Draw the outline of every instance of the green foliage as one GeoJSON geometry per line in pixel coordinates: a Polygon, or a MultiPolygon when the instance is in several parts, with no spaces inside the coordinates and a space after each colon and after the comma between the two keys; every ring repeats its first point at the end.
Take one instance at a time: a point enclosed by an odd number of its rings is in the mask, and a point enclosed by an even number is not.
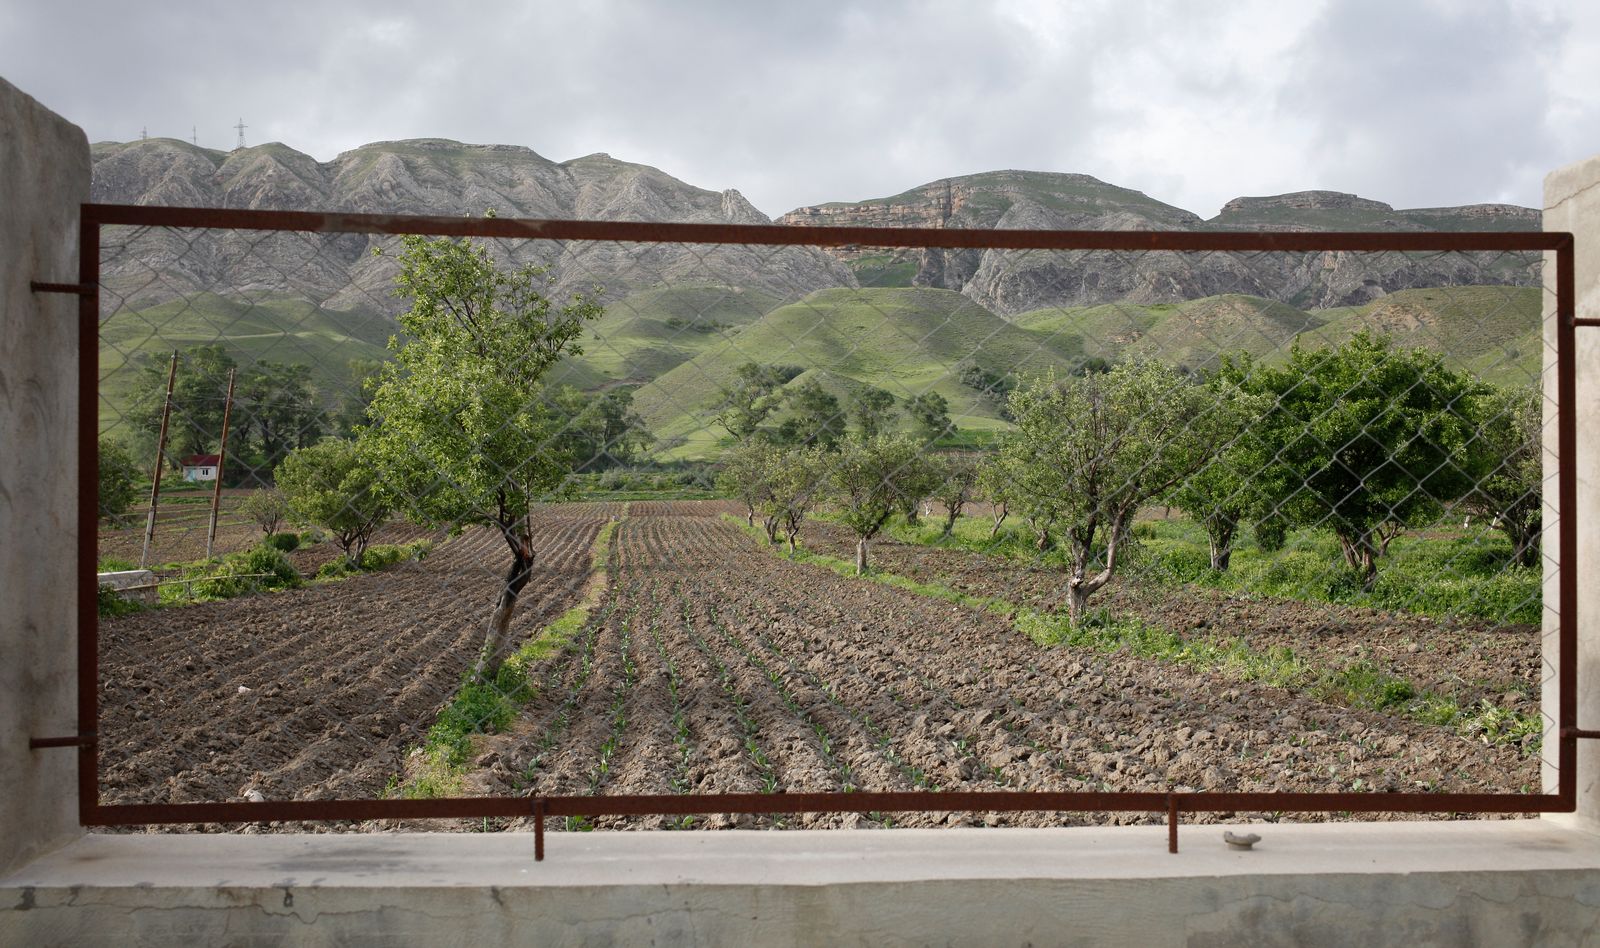
{"type": "Polygon", "coordinates": [[[747,522],[753,522],[755,513],[769,503],[773,492],[768,478],[774,466],[773,460],[782,450],[776,446],[756,439],[739,445],[725,454],[716,476],[716,483],[721,490],[741,501],[746,506],[747,522]]]}
{"type": "Polygon", "coordinates": [[[388,518],[391,507],[390,495],[380,488],[380,479],[363,446],[346,440],[331,439],[293,452],[277,468],[276,480],[291,513],[303,523],[314,524],[330,532],[353,566],[359,567],[370,535],[388,518]]]}
{"type": "Polygon", "coordinates": [[[747,361],[735,370],[733,384],[722,389],[715,419],[738,441],[748,440],[768,417],[781,406],[784,399],[782,387],[804,371],[803,367],[788,365],[765,365],[747,361]]]}
{"type": "Polygon", "coordinates": [[[322,564],[317,571],[317,579],[333,579],[346,577],[364,572],[377,572],[403,561],[420,560],[426,558],[432,547],[432,541],[424,539],[404,544],[381,544],[370,546],[366,551],[360,566],[352,565],[349,559],[339,559],[322,564]]]}
{"type": "Polygon", "coordinates": [[[1216,454],[1205,465],[1185,478],[1168,496],[1168,501],[1188,514],[1205,527],[1210,541],[1209,569],[1226,570],[1230,563],[1234,538],[1241,522],[1248,515],[1259,514],[1263,500],[1257,486],[1257,474],[1273,455],[1274,446],[1254,435],[1254,424],[1269,409],[1264,398],[1242,392],[1222,376],[1213,376],[1207,383],[1207,390],[1236,420],[1234,436],[1229,442],[1216,446],[1216,454]]]}
{"type": "Polygon", "coordinates": [[[558,431],[563,453],[573,459],[576,471],[606,471],[632,462],[653,440],[633,407],[633,393],[630,388],[620,387],[596,394],[563,385],[552,394],[551,403],[554,416],[552,420],[558,431]]]}
{"type": "Polygon", "coordinates": [[[953,428],[949,413],[949,402],[942,394],[930,391],[913,397],[904,404],[903,408],[913,423],[916,433],[926,442],[933,442],[945,436],[953,428]]]}
{"type": "Polygon", "coordinates": [[[1043,378],[1013,393],[1009,402],[1019,431],[1003,445],[998,464],[1009,495],[1040,506],[1058,518],[1069,544],[1068,601],[1074,619],[1082,616],[1089,596],[1113,578],[1135,514],[1142,504],[1169,491],[1204,466],[1219,448],[1235,440],[1241,421],[1235,405],[1210,390],[1190,383],[1174,370],[1157,363],[1123,363],[1107,373],[1065,379],[1043,378]]]}
{"type": "Polygon", "coordinates": [[[830,455],[818,446],[779,450],[766,455],[767,465],[762,477],[766,489],[765,496],[758,509],[768,520],[781,526],[787,538],[791,553],[795,552],[798,533],[808,514],[824,497],[828,488],[830,455]]]}
{"type": "Polygon", "coordinates": [[[864,572],[866,568],[866,545],[882,528],[894,511],[902,495],[902,483],[923,468],[921,448],[910,438],[879,435],[873,438],[851,437],[845,440],[837,457],[830,459],[831,479],[831,499],[840,520],[858,536],[857,571],[864,572]]]}
{"type": "Polygon", "coordinates": [[[182,570],[180,578],[193,581],[182,586],[166,587],[162,594],[170,599],[189,598],[200,600],[229,598],[270,589],[296,588],[302,584],[301,577],[283,551],[264,546],[259,546],[250,550],[188,565],[182,570]]]}
{"type": "MultiPolygon", "coordinates": [[[[174,384],[168,446],[169,458],[216,452],[220,438],[230,370],[236,372],[234,404],[231,417],[224,483],[236,483],[276,467],[291,449],[312,444],[322,435],[326,424],[310,366],[262,360],[241,367],[223,344],[205,344],[181,349],[174,384]]],[[[170,356],[147,354],[139,364],[128,416],[136,428],[154,436],[160,427],[170,356]]]]}
{"type": "Polygon", "coordinates": [[[1536,566],[1539,555],[1538,539],[1542,513],[1542,439],[1541,392],[1532,387],[1509,389],[1490,389],[1482,393],[1474,407],[1477,430],[1470,447],[1477,460],[1472,468],[1483,473],[1465,498],[1464,509],[1497,525],[1513,546],[1515,559],[1524,567],[1536,566]]]}
{"type": "Polygon", "coordinates": [[[1362,332],[1336,349],[1306,350],[1296,345],[1284,367],[1251,369],[1246,359],[1233,374],[1244,388],[1271,400],[1271,408],[1255,429],[1272,448],[1272,464],[1262,471],[1257,482],[1268,504],[1296,524],[1327,524],[1338,537],[1346,564],[1358,572],[1366,589],[1376,581],[1377,561],[1400,530],[1438,517],[1444,501],[1462,497],[1475,483],[1483,457],[1471,449],[1476,429],[1471,410],[1484,391],[1482,384],[1447,368],[1438,354],[1417,349],[1395,349],[1387,337],[1362,332]]]}
{"type": "Polygon", "coordinates": [[[846,433],[845,415],[837,398],[815,379],[808,379],[789,392],[789,404],[794,414],[780,426],[777,439],[780,443],[815,446],[829,450],[834,449],[846,433]]]}
{"type": "Polygon", "coordinates": [[[102,437],[98,443],[98,503],[99,515],[115,523],[121,523],[135,496],[135,482],[140,473],[130,454],[120,443],[102,437]]]}
{"type": "Polygon", "coordinates": [[[144,610],[146,606],[140,601],[124,597],[111,587],[107,585],[98,585],[97,590],[97,614],[101,617],[116,617],[136,613],[144,610]]]}
{"type": "Polygon", "coordinates": [[[896,403],[895,397],[889,392],[873,386],[865,386],[855,394],[851,403],[850,412],[856,423],[858,432],[863,439],[872,439],[881,433],[887,421],[888,415],[896,403]]]}
{"type": "Polygon", "coordinates": [[[411,308],[397,319],[406,336],[392,341],[395,361],[385,364],[368,410],[375,422],[362,434],[391,497],[415,521],[429,525],[487,524],[512,533],[522,533],[532,504],[555,488],[571,469],[571,459],[541,392],[540,379],[562,356],[582,351],[575,341],[585,324],[603,311],[590,295],[578,294],[558,308],[547,295],[553,281],[535,266],[502,271],[490,260],[487,250],[466,240],[428,239],[413,235],[401,237],[396,294],[411,299],[411,308]]]}
{"type": "Polygon", "coordinates": [[[269,534],[262,539],[262,544],[286,553],[291,552],[298,548],[300,544],[300,534],[290,531],[269,534]]]}
{"type": "Polygon", "coordinates": [[[289,514],[287,499],[281,490],[274,488],[253,490],[238,506],[238,511],[256,523],[267,537],[272,537],[289,514]]]}
{"type": "Polygon", "coordinates": [[[261,360],[240,373],[236,385],[236,403],[232,421],[234,428],[247,442],[248,460],[242,456],[238,459],[254,469],[264,471],[274,470],[291,450],[315,443],[325,431],[328,419],[319,406],[310,366],[261,360]]]}

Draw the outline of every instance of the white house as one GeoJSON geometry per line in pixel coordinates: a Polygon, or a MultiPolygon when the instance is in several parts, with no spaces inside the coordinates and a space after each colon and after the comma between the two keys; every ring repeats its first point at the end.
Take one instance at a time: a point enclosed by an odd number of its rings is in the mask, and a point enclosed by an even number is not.
{"type": "Polygon", "coordinates": [[[182,459],[183,479],[190,482],[213,481],[217,479],[221,459],[219,455],[211,454],[209,455],[192,455],[182,459]]]}

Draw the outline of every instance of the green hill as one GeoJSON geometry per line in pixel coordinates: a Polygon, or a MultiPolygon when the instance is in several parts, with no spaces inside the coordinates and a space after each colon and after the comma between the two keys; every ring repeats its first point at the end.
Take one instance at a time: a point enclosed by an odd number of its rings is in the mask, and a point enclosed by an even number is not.
{"type": "Polygon", "coordinates": [[[1450,366],[1471,372],[1492,383],[1506,385],[1534,384],[1540,377],[1543,365],[1543,345],[1541,336],[1542,290],[1536,287],[1485,286],[1400,290],[1361,307],[1313,311],[1325,320],[1324,325],[1302,341],[1308,345],[1337,343],[1363,329],[1388,333],[1400,345],[1433,349],[1446,353],[1450,366]]]}
{"type": "Polygon", "coordinates": [[[1398,345],[1433,349],[1447,354],[1450,364],[1496,384],[1528,384],[1538,378],[1542,367],[1541,289],[1527,287],[1481,286],[1399,290],[1364,306],[1303,311],[1275,301],[1235,294],[1204,298],[1179,304],[1141,305],[1118,303],[1083,309],[1040,309],[1018,315],[1016,324],[1045,338],[1059,351],[1115,361],[1131,358],[1151,358],[1199,370],[1214,367],[1219,352],[1244,350],[1270,363],[1285,358],[1292,342],[1314,347],[1339,343],[1363,329],[1389,334],[1398,345]]]}
{"type": "Polygon", "coordinates": [[[1068,372],[1076,362],[1039,335],[1013,325],[953,291],[923,288],[826,289],[774,310],[738,334],[725,337],[706,351],[638,390],[635,405],[669,456],[701,456],[713,452],[723,433],[713,422],[721,387],[730,384],[739,365],[749,362],[796,365],[806,370],[791,386],[813,377],[843,399],[866,384],[881,387],[901,399],[936,390],[950,402],[952,418],[964,429],[1003,427],[992,399],[959,382],[960,367],[973,362],[993,371],[1035,374],[1052,367],[1068,372]]]}
{"type": "Polygon", "coordinates": [[[583,355],[565,361],[551,376],[553,381],[587,389],[603,387],[614,382],[644,383],[661,376],[698,355],[722,343],[780,305],[781,299],[760,291],[726,286],[678,286],[642,291],[607,305],[606,313],[586,330],[581,341],[583,355]]]}
{"type": "Polygon", "coordinates": [[[329,408],[349,387],[348,362],[353,359],[387,359],[386,342],[396,327],[389,317],[361,311],[334,311],[323,309],[303,299],[269,298],[247,301],[203,293],[140,310],[117,312],[100,323],[100,431],[116,437],[126,430],[118,427],[137,377],[136,363],[147,354],[163,358],[173,350],[204,344],[220,343],[241,366],[261,361],[308,364],[329,408]]]}

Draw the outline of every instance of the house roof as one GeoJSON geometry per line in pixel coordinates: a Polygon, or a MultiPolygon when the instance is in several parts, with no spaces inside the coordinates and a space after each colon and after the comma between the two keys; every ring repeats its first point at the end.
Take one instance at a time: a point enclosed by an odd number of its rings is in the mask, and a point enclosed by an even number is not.
{"type": "Polygon", "coordinates": [[[218,466],[222,457],[217,454],[206,454],[204,455],[193,455],[183,458],[181,462],[183,466],[187,467],[200,466],[218,466]]]}

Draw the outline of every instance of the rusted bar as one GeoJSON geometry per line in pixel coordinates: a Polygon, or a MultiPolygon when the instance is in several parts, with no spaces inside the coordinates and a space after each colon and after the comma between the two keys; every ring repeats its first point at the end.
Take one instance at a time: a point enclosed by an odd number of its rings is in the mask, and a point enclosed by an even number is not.
{"type": "MultiPolygon", "coordinates": [[[[78,591],[77,626],[77,730],[80,735],[93,735],[98,730],[98,496],[99,310],[100,228],[81,214],[79,232],[79,284],[90,291],[78,295],[78,518],[77,557],[78,591]]],[[[97,741],[89,741],[78,744],[78,804],[80,824],[89,825],[99,805],[97,741]]]]}
{"type": "Polygon", "coordinates": [[[89,284],[77,283],[67,283],[36,281],[30,281],[30,291],[35,292],[41,292],[84,295],[93,292],[95,288],[89,284]]]}
{"type": "MultiPolygon", "coordinates": [[[[722,812],[735,813],[978,811],[1018,812],[1099,810],[1160,813],[1170,806],[1166,792],[993,792],[872,792],[844,793],[567,796],[540,797],[546,816],[684,815],[722,812]]],[[[247,803],[123,804],[99,806],[94,825],[177,823],[456,818],[493,816],[522,817],[529,813],[527,797],[480,797],[419,800],[330,800],[247,803]]],[[[1244,810],[1382,812],[1531,813],[1559,811],[1562,800],[1556,795],[1391,793],[1183,793],[1180,808],[1194,813],[1244,810]]]]}
{"type": "Polygon", "coordinates": [[[1167,802],[1168,853],[1178,854],[1178,804],[1176,795],[1168,793],[1167,802]]]}
{"type": "Polygon", "coordinates": [[[1576,301],[1574,244],[1571,234],[1563,234],[1564,241],[1556,247],[1556,283],[1558,487],[1559,501],[1558,534],[1559,589],[1558,598],[1558,700],[1557,795],[1563,800],[1563,812],[1575,811],[1577,798],[1577,738],[1568,731],[1577,729],[1577,610],[1578,604],[1577,543],[1576,398],[1575,305],[1576,301]]]}
{"type": "Polygon", "coordinates": [[[87,204],[84,214],[102,224],[337,233],[430,234],[449,236],[664,243],[831,246],[921,247],[997,249],[1224,251],[1532,251],[1556,249],[1561,234],[1541,232],[1479,232],[1445,233],[1292,232],[1082,231],[944,229],[699,224],[389,215],[87,204]]]}
{"type": "Polygon", "coordinates": [[[544,860],[545,830],[545,801],[543,797],[535,797],[534,802],[535,856],[536,862],[544,860]]]}
{"type": "Polygon", "coordinates": [[[64,747],[83,747],[96,741],[97,736],[93,734],[83,734],[71,736],[40,738],[30,738],[29,743],[30,749],[38,749],[64,747]]]}
{"type": "Polygon", "coordinates": [[[1577,739],[1600,739],[1600,730],[1590,730],[1574,728],[1564,728],[1561,732],[1561,737],[1569,737],[1577,739]]]}
{"type": "Polygon", "coordinates": [[[1594,317],[1576,317],[1572,320],[1575,327],[1595,327],[1600,326],[1600,318],[1594,317]]]}

